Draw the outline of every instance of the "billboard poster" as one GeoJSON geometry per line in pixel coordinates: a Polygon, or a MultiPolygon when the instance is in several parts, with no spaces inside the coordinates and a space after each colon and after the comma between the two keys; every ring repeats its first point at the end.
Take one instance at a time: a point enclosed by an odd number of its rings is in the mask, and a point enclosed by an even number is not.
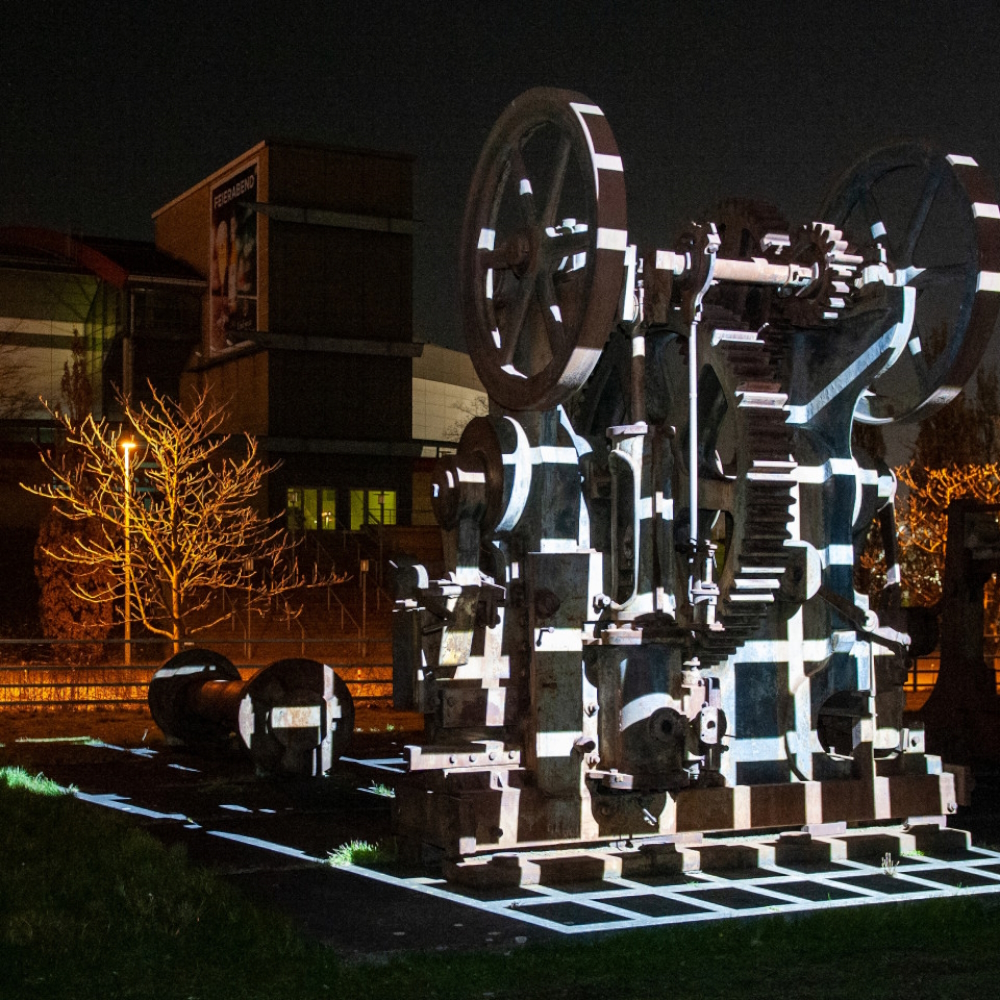
{"type": "Polygon", "coordinates": [[[253,206],[258,201],[257,182],[258,163],[254,162],[214,187],[211,192],[211,237],[210,241],[211,313],[209,353],[216,353],[235,343],[247,339],[257,328],[257,215],[253,206]]]}

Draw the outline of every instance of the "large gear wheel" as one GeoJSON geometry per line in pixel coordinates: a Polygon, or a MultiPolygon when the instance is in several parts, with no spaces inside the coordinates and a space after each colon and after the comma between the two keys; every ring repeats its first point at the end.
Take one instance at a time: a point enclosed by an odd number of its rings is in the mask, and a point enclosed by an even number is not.
{"type": "MultiPolygon", "coordinates": [[[[777,375],[780,349],[776,334],[736,340],[733,331],[709,330],[700,334],[699,357],[704,360],[699,379],[699,508],[700,536],[711,533],[718,540],[717,580],[719,595],[715,619],[720,628],[695,630],[694,651],[703,667],[714,665],[733,653],[756,632],[776,598],[789,553],[784,543],[791,537],[788,531],[795,463],[791,456],[791,431],[783,408],[786,398],[777,375]],[[720,453],[720,449],[733,452],[728,463],[720,453]]],[[[687,492],[682,484],[674,495],[682,500],[687,492]]]]}
{"type": "MultiPolygon", "coordinates": [[[[720,544],[716,560],[719,595],[715,619],[722,629],[694,630],[692,651],[703,667],[714,665],[733,653],[757,631],[775,600],[789,555],[787,546],[795,462],[792,458],[792,428],[788,426],[781,372],[786,340],[779,325],[769,325],[769,318],[782,307],[772,289],[726,283],[711,289],[704,303],[705,318],[699,334],[699,537],[712,534],[720,544]]],[[[769,255],[789,245],[788,224],[773,206],[762,202],[734,199],[722,203],[715,212],[722,241],[718,253],[732,260],[769,255]]],[[[678,409],[686,404],[687,343],[681,340],[673,377],[674,423],[686,423],[678,409]]],[[[686,521],[687,482],[675,484],[677,515],[686,521]]],[[[684,456],[679,456],[674,468],[687,468],[684,456]]],[[[686,563],[677,572],[687,573],[686,563]]]]}
{"type": "Polygon", "coordinates": [[[625,190],[621,158],[603,111],[580,93],[539,87],[525,93],[507,108],[489,135],[471,184],[462,232],[461,285],[466,341],[476,370],[492,400],[508,410],[548,409],[562,403],[588,380],[613,326],[623,285],[627,234],[625,190]]]}
{"type": "Polygon", "coordinates": [[[899,142],[876,149],[843,176],[821,211],[821,217],[841,229],[854,246],[866,247],[879,281],[887,278],[916,290],[915,311],[907,345],[893,365],[878,376],[858,404],[856,420],[876,424],[923,419],[953,399],[973,374],[990,342],[1000,309],[1000,220],[994,183],[970,156],[943,153],[921,142],[899,142]]]}

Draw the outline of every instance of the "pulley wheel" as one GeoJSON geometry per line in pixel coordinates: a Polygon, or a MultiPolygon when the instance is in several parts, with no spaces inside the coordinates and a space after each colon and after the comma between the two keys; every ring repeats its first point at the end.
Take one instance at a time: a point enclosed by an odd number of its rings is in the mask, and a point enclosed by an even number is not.
{"type": "Polygon", "coordinates": [[[334,762],[346,748],[353,734],[354,714],[353,700],[346,684],[329,665],[305,658],[291,658],[275,662],[248,682],[238,709],[238,731],[242,742],[260,768],[271,773],[282,773],[302,777],[323,777],[329,772],[334,762]]]}
{"type": "Polygon", "coordinates": [[[526,92],[507,108],[488,137],[473,178],[466,207],[461,246],[461,284],[466,338],[473,363],[492,400],[509,410],[546,409],[560,404],[590,376],[616,318],[623,282],[627,238],[625,186],[621,159],[611,130],[601,110],[582,94],[540,87],[526,92]]]}
{"type": "Polygon", "coordinates": [[[868,247],[872,258],[882,249],[889,269],[916,291],[915,313],[908,341],[890,367],[878,376],[858,404],[857,418],[864,423],[882,423],[922,419],[954,398],[975,371],[990,341],[1000,307],[1000,221],[993,182],[970,156],[946,155],[918,142],[903,142],[877,149],[843,177],[821,211],[821,219],[839,227],[853,246],[868,247]]]}

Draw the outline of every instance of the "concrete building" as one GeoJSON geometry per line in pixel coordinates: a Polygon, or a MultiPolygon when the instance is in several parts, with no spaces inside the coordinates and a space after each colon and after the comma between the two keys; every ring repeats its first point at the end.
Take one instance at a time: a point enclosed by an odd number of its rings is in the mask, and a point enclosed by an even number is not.
{"type": "Polygon", "coordinates": [[[95,417],[121,418],[115,395],[120,389],[141,400],[153,386],[176,399],[204,387],[229,410],[228,431],[256,435],[263,459],[282,464],[268,479],[267,505],[271,513],[285,512],[289,528],[317,532],[398,526],[400,548],[423,545],[418,528],[434,525],[429,484],[435,456],[453,449],[468,418],[486,411],[487,397],[466,354],[414,341],[412,297],[413,229],[411,157],[264,140],[154,212],[155,243],[81,237],[28,228],[0,228],[0,558],[17,566],[18,591],[32,590],[32,551],[44,505],[18,487],[38,475],[37,447],[53,440],[53,424],[37,397],[61,403],[61,383],[75,337],[84,348],[95,417]]]}
{"type": "Polygon", "coordinates": [[[61,385],[65,367],[71,363],[74,338],[82,349],[95,417],[120,418],[116,392],[129,389],[140,400],[148,396],[148,378],[163,392],[177,396],[182,372],[201,335],[200,316],[207,283],[198,271],[147,243],[73,235],[35,228],[0,227],[0,566],[0,626],[29,614],[34,601],[33,551],[39,525],[48,505],[23,491],[19,483],[36,481],[42,472],[37,449],[54,441],[54,425],[41,400],[65,406],[61,385]]]}
{"type": "Polygon", "coordinates": [[[0,347],[5,378],[0,387],[0,414],[4,441],[35,437],[49,420],[41,399],[57,406],[61,401],[61,381],[65,365],[70,362],[74,331],[82,341],[93,395],[95,416],[116,416],[115,394],[119,388],[141,399],[148,395],[147,379],[172,396],[179,392],[180,376],[200,336],[200,318],[206,283],[198,271],[147,243],[99,237],[75,236],[42,229],[10,227],[0,229],[0,347]]]}
{"type": "Polygon", "coordinates": [[[256,434],[266,459],[283,463],[269,479],[269,508],[289,510],[289,525],[310,530],[357,529],[366,523],[410,523],[412,507],[412,461],[422,450],[412,441],[411,360],[421,353],[412,333],[412,159],[407,156],[263,141],[154,213],[156,246],[204,273],[208,287],[202,311],[202,338],[183,379],[187,390],[205,385],[231,408],[231,429],[256,434]]]}

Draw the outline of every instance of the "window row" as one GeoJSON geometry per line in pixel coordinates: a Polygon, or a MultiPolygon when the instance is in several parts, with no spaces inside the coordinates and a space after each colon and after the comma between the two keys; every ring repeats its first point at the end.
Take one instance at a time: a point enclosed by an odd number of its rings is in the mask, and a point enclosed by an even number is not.
{"type": "Polygon", "coordinates": [[[348,529],[354,531],[360,530],[363,525],[396,525],[396,491],[373,489],[350,489],[349,494],[349,518],[337,520],[337,493],[336,489],[297,487],[288,487],[286,504],[287,526],[291,531],[348,529]]]}

